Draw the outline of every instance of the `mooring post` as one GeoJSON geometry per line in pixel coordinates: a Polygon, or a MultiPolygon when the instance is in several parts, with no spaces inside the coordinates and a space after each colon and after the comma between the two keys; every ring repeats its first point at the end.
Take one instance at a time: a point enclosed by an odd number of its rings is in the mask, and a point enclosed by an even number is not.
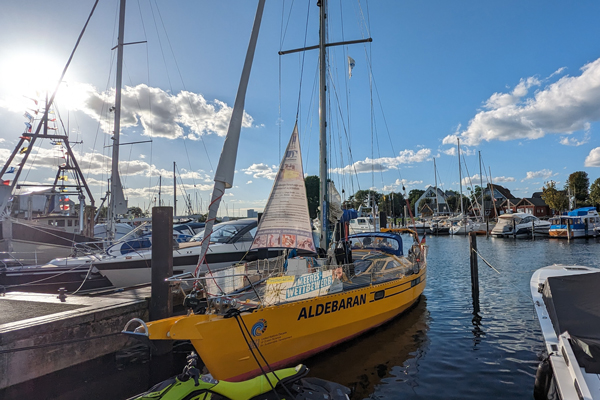
{"type": "Polygon", "coordinates": [[[469,235],[470,259],[471,276],[472,290],[472,295],[474,300],[478,301],[479,297],[478,269],[478,258],[477,249],[476,232],[470,232],[469,235]]]}
{"type": "Polygon", "coordinates": [[[489,236],[490,231],[489,228],[489,215],[486,219],[486,238],[490,237],[489,236]]]}
{"type": "Polygon", "coordinates": [[[516,238],[516,223],[515,219],[512,220],[513,230],[513,238],[516,238]]]}
{"type": "MultiPolygon", "coordinates": [[[[172,316],[172,296],[169,283],[165,279],[173,275],[173,207],[153,207],[152,212],[152,249],[151,272],[151,294],[149,314],[149,320],[153,321],[170,317],[172,316]]],[[[162,355],[168,353],[172,348],[172,341],[156,341],[156,355],[162,355]]]]}
{"type": "Polygon", "coordinates": [[[532,220],[532,240],[535,240],[535,220],[532,220]]]}

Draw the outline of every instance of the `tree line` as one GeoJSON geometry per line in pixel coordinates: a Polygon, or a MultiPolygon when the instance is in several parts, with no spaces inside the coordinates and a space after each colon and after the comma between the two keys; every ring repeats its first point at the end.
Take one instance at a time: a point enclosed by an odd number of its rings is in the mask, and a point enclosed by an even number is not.
{"type": "Polygon", "coordinates": [[[569,177],[562,190],[559,189],[556,182],[552,180],[544,184],[542,198],[551,209],[558,213],[571,209],[582,207],[591,206],[598,208],[600,205],[600,178],[597,178],[590,186],[588,174],[583,171],[578,171],[569,175],[569,177]]]}

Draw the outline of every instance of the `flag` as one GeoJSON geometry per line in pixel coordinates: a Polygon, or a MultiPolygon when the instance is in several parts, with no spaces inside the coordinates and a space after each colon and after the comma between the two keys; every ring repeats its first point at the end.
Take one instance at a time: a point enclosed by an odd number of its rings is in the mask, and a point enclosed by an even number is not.
{"type": "Polygon", "coordinates": [[[355,65],[355,61],[352,57],[348,56],[348,62],[349,74],[349,78],[353,77],[352,76],[352,71],[355,65]]]}
{"type": "Polygon", "coordinates": [[[32,132],[32,124],[28,122],[23,123],[25,124],[27,128],[27,132],[30,133],[32,132]]]}
{"type": "Polygon", "coordinates": [[[20,150],[20,154],[24,154],[26,151],[27,153],[28,147],[24,147],[20,150]]]}
{"type": "Polygon", "coordinates": [[[423,238],[422,238],[420,243],[421,245],[426,244],[426,232],[423,236],[423,238]]]}
{"type": "Polygon", "coordinates": [[[7,173],[5,174],[15,173],[15,167],[10,167],[10,169],[4,173],[7,173]]]}
{"type": "Polygon", "coordinates": [[[63,176],[59,176],[58,178],[59,179],[57,180],[68,181],[68,176],[64,175],[63,176]]]}
{"type": "Polygon", "coordinates": [[[37,105],[38,105],[38,101],[37,100],[30,97],[24,96],[25,97],[31,100],[37,105]]]}
{"type": "Polygon", "coordinates": [[[32,115],[27,112],[25,112],[24,115],[25,118],[29,119],[29,122],[33,122],[34,118],[32,115]]]}
{"type": "Polygon", "coordinates": [[[6,181],[0,179],[0,181],[1,185],[8,186],[10,186],[10,180],[6,180],[6,181]]]}

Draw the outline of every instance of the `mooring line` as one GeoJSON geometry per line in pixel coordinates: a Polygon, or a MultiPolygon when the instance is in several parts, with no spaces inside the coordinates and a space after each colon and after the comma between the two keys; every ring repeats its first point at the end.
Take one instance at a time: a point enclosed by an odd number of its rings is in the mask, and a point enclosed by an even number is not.
{"type": "MultiPolygon", "coordinates": [[[[492,265],[475,249],[470,249],[479,256],[483,262],[487,265],[493,270],[500,275],[502,275],[502,273],[496,268],[492,265]]],[[[530,294],[527,293],[523,291],[517,286],[513,283],[509,281],[508,283],[512,286],[519,292],[525,296],[532,304],[534,304],[533,300],[530,294]]]]}

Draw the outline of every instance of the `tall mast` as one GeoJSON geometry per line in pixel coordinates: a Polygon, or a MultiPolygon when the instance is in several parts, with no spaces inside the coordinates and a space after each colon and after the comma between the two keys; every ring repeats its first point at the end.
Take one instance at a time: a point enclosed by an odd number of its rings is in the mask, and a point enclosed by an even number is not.
{"type": "Polygon", "coordinates": [[[461,214],[463,214],[463,218],[465,217],[463,207],[463,201],[462,182],[461,165],[460,144],[460,140],[458,137],[457,140],[458,153],[459,171],[459,175],[460,195],[460,200],[461,214]]]}
{"type": "Polygon", "coordinates": [[[479,151],[479,159],[480,179],[480,186],[481,200],[480,217],[482,217],[483,219],[484,207],[483,187],[482,179],[482,174],[481,155],[481,151],[479,151]]]}
{"type": "Polygon", "coordinates": [[[436,163],[435,158],[433,158],[434,164],[434,177],[435,181],[436,199],[436,206],[437,212],[439,215],[439,198],[437,180],[437,174],[436,163]]]}
{"type": "Polygon", "coordinates": [[[174,188],[174,207],[173,214],[174,218],[177,214],[176,212],[177,210],[177,204],[176,206],[177,198],[176,179],[176,162],[173,162],[173,170],[174,188]]]}
{"type": "Polygon", "coordinates": [[[327,249],[329,244],[328,233],[328,212],[327,175],[327,144],[326,129],[327,125],[326,118],[326,69],[327,65],[326,60],[327,55],[326,46],[326,36],[327,0],[320,0],[320,22],[319,45],[320,92],[319,96],[320,110],[319,108],[320,126],[320,187],[321,219],[321,235],[319,244],[321,248],[327,249]]]}
{"type": "Polygon", "coordinates": [[[125,10],[126,0],[120,0],[119,22],[119,26],[117,50],[117,58],[116,81],[114,127],[112,149],[111,180],[111,192],[108,213],[108,239],[113,240],[115,236],[116,226],[114,222],[116,215],[116,195],[120,185],[120,180],[118,170],[120,135],[121,94],[122,82],[123,55],[124,39],[125,10]]]}

